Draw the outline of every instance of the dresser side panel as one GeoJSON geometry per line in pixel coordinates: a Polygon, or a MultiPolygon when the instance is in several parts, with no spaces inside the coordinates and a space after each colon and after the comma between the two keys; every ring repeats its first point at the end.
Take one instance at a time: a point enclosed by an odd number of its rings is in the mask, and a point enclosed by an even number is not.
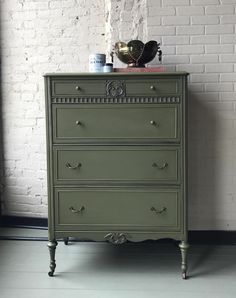
{"type": "Polygon", "coordinates": [[[46,125],[46,130],[47,162],[47,186],[48,192],[47,190],[48,200],[48,236],[50,241],[56,240],[55,239],[54,214],[54,204],[53,183],[53,164],[52,160],[53,158],[52,151],[53,153],[52,147],[53,149],[52,138],[53,133],[52,130],[52,121],[51,100],[51,81],[50,77],[46,77],[44,78],[45,90],[45,103],[46,125]]]}

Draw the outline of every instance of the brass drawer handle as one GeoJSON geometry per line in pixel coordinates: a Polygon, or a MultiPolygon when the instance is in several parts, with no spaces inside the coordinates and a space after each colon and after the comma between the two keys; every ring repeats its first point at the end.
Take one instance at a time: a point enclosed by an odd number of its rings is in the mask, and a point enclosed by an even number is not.
{"type": "Polygon", "coordinates": [[[73,166],[68,162],[67,161],[66,166],[67,168],[72,169],[76,169],[81,167],[83,165],[80,163],[78,163],[74,166],[73,166]]]}
{"type": "Polygon", "coordinates": [[[151,125],[156,126],[157,126],[157,122],[153,120],[151,120],[150,123],[151,125]]]}
{"type": "Polygon", "coordinates": [[[76,209],[72,206],[68,208],[70,209],[69,210],[73,213],[82,213],[85,209],[85,208],[83,205],[80,209],[76,209]]]}
{"type": "Polygon", "coordinates": [[[168,209],[165,207],[161,208],[163,209],[158,210],[154,207],[153,206],[149,209],[152,211],[156,213],[156,214],[160,214],[166,211],[168,209]]]}
{"type": "Polygon", "coordinates": [[[155,86],[151,85],[150,88],[150,89],[154,91],[155,90],[156,90],[155,86]]]}
{"type": "Polygon", "coordinates": [[[78,86],[77,86],[74,88],[78,91],[80,91],[82,89],[78,86]]]}
{"type": "Polygon", "coordinates": [[[154,162],[152,165],[152,167],[155,167],[161,170],[162,170],[168,166],[168,163],[166,162],[161,166],[154,162]]]}
{"type": "Polygon", "coordinates": [[[82,124],[82,122],[78,120],[74,123],[76,123],[76,125],[81,126],[82,124]]]}

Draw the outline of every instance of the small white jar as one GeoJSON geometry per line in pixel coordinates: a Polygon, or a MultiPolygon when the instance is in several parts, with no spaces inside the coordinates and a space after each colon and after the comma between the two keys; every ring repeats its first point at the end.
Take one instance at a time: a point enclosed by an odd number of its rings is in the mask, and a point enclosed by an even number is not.
{"type": "Polygon", "coordinates": [[[109,72],[113,72],[113,64],[111,63],[106,63],[103,67],[103,72],[107,72],[105,73],[109,72]]]}

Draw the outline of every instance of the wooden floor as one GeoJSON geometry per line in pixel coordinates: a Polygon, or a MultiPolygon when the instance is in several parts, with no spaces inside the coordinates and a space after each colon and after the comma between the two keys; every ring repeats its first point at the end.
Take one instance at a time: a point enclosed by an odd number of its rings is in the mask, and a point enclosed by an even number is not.
{"type": "MultiPolygon", "coordinates": [[[[63,242],[59,242],[56,255],[57,266],[54,278],[47,275],[49,264],[49,256],[45,241],[24,241],[0,240],[0,298],[7,298],[81,298],[114,298],[119,297],[126,298],[149,298],[153,297],[168,298],[172,297],[205,298],[236,298],[236,246],[193,245],[189,251],[189,280],[182,280],[180,272],[180,253],[178,248],[173,244],[154,243],[124,244],[120,246],[115,246],[105,243],[81,242],[72,242],[66,247],[63,242]]],[[[42,230],[0,229],[0,235],[46,237],[48,232],[42,230]]]]}

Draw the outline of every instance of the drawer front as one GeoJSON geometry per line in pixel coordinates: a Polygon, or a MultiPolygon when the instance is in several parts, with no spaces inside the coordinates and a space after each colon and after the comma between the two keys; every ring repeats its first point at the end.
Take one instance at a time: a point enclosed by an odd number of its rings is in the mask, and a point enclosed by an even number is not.
{"type": "Polygon", "coordinates": [[[78,80],[53,80],[52,83],[52,96],[82,96],[92,96],[105,95],[105,81],[101,80],[94,80],[92,79],[88,80],[84,80],[80,79],[78,80]]]}
{"type": "Polygon", "coordinates": [[[158,190],[142,189],[138,190],[126,189],[60,189],[56,191],[55,213],[56,225],[57,229],[64,228],[72,229],[77,227],[81,230],[90,228],[94,230],[111,229],[124,228],[137,230],[149,228],[158,229],[178,229],[180,226],[180,195],[178,190],[158,190]]]}
{"type": "Polygon", "coordinates": [[[136,80],[130,80],[126,82],[126,92],[128,96],[148,96],[169,95],[176,95],[181,93],[181,80],[173,78],[174,79],[168,78],[157,78],[159,79],[154,79],[142,80],[138,84],[136,80]]]}
{"type": "Polygon", "coordinates": [[[125,139],[130,142],[135,139],[151,139],[177,141],[179,137],[179,105],[142,106],[133,107],[133,106],[112,107],[108,105],[102,107],[98,105],[92,107],[86,106],[74,107],[76,106],[67,104],[62,106],[58,105],[53,105],[54,131],[53,135],[54,139],[54,142],[78,142],[90,139],[105,140],[103,139],[110,140],[125,139]]]}
{"type": "Polygon", "coordinates": [[[114,146],[110,147],[69,147],[61,147],[55,149],[54,159],[56,172],[55,179],[55,183],[70,183],[88,181],[94,182],[97,181],[122,181],[127,182],[131,181],[150,182],[159,182],[177,183],[179,179],[179,162],[180,156],[178,147],[147,146],[139,147],[118,147],[114,146]]]}

